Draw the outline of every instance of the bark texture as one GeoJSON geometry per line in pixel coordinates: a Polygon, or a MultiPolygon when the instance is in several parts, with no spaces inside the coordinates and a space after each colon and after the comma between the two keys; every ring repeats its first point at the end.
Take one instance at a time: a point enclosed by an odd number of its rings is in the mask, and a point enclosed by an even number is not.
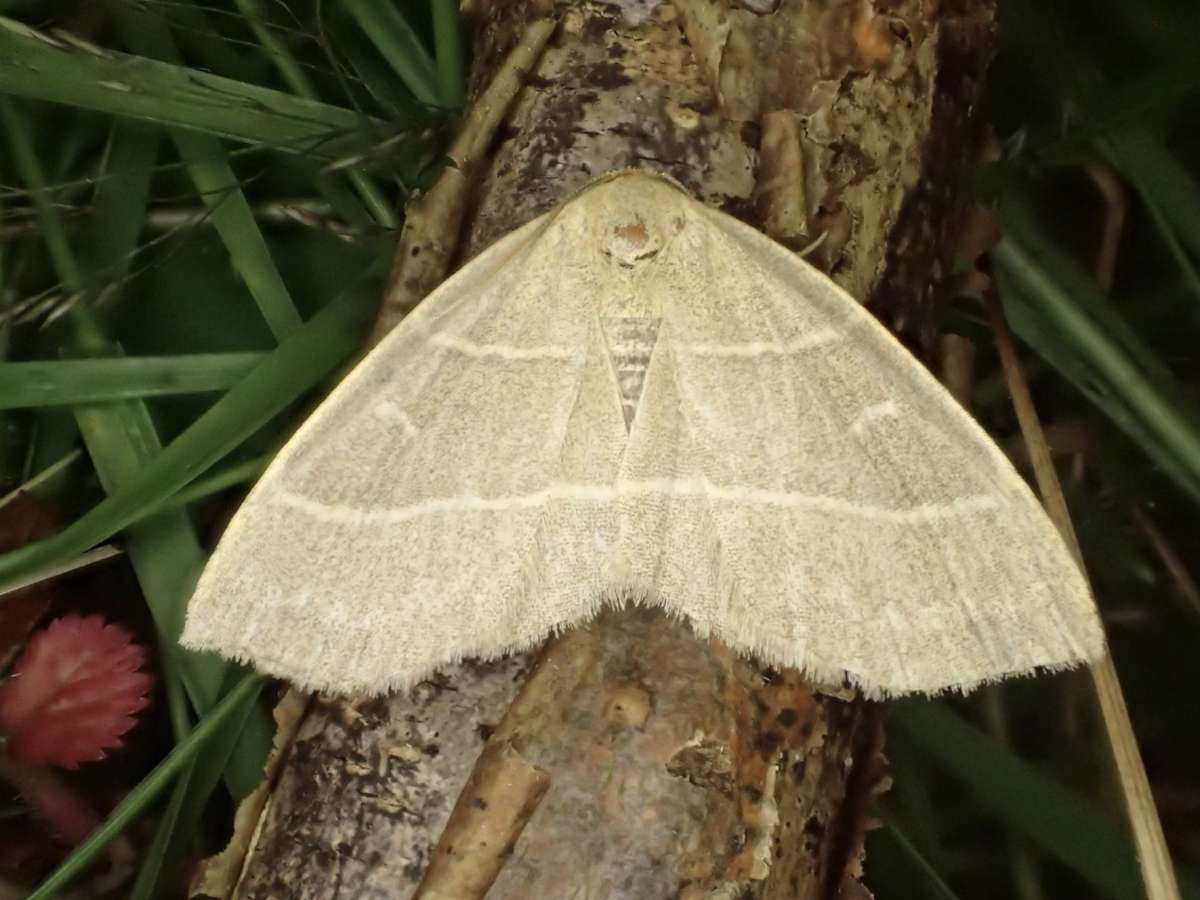
{"type": "MultiPolygon", "coordinates": [[[[361,702],[318,699],[303,724],[259,823],[236,896],[258,898],[822,898],[866,896],[856,882],[864,804],[878,776],[878,711],[835,686],[817,688],[790,671],[765,670],[652,611],[628,607],[553,640],[539,653],[450,668],[406,695],[361,702]]],[[[460,262],[610,169],[648,167],[668,173],[705,201],[734,213],[796,249],[820,240],[810,257],[921,351],[932,339],[937,284],[955,220],[960,178],[974,152],[978,103],[992,44],[991,3],[924,0],[620,0],[608,3],[543,0],[480,1],[469,10],[478,27],[474,84],[479,94],[531,19],[551,16],[560,22],[482,164],[463,219],[460,262]]]]}

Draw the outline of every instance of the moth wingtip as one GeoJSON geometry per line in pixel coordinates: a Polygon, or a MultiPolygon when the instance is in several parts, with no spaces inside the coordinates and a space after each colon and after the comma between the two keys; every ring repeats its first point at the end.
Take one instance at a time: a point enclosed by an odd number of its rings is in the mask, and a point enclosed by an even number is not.
{"type": "Polygon", "coordinates": [[[835,691],[851,689],[868,701],[885,701],[908,696],[937,697],[952,694],[965,695],[988,685],[1013,678],[1038,677],[1076,669],[1093,664],[1105,656],[1107,648],[1103,633],[1097,622],[1095,628],[1089,628],[1082,634],[1075,634],[1054,653],[1018,655],[1002,668],[983,658],[963,659],[956,668],[945,659],[915,661],[910,657],[901,677],[887,676],[888,666],[850,668],[830,664],[808,645],[800,649],[788,642],[779,642],[774,635],[757,634],[757,638],[743,640],[717,634],[739,653],[769,665],[798,670],[810,683],[832,687],[835,691]]]}
{"type": "Polygon", "coordinates": [[[1076,656],[1055,661],[1032,662],[1022,667],[976,674],[964,679],[898,687],[880,684],[867,684],[864,694],[869,699],[889,700],[915,696],[931,699],[951,695],[965,696],[983,688],[1016,678],[1036,678],[1075,670],[1094,664],[1104,655],[1102,651],[1094,656],[1076,656]]]}

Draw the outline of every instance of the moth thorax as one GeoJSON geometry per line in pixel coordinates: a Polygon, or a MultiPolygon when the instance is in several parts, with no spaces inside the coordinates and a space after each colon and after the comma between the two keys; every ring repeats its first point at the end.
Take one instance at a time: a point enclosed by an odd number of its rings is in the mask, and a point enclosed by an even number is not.
{"type": "Polygon", "coordinates": [[[631,428],[641,397],[649,364],[657,341],[661,319],[656,317],[616,317],[601,319],[610,360],[617,380],[625,423],[628,432],[631,428]]]}
{"type": "Polygon", "coordinates": [[[638,213],[630,213],[623,217],[605,234],[602,250],[617,264],[626,268],[634,268],[655,257],[662,248],[662,235],[638,213]]]}

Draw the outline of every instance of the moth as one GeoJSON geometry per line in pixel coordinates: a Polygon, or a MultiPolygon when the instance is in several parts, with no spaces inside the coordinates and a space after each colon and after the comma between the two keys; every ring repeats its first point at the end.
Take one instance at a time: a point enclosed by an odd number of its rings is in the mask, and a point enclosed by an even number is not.
{"type": "Polygon", "coordinates": [[[1008,675],[1077,664],[1103,653],[1104,637],[1085,579],[1032,493],[998,448],[927,371],[855,300],[809,264],[754,229],[693,199],[670,180],[647,173],[625,173],[595,182],[567,202],[501,239],[453,275],[363,359],[294,435],[244,501],[203,573],[189,607],[183,644],[247,661],[311,689],[375,693],[406,687],[449,662],[524,649],[591,617],[608,602],[652,603],[762,663],[799,668],[816,681],[853,683],[870,696],[963,689],[1008,675]]]}

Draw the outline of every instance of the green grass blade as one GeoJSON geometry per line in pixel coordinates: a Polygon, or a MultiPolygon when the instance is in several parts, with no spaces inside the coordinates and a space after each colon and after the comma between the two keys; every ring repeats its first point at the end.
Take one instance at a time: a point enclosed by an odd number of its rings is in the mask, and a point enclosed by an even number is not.
{"type": "Polygon", "coordinates": [[[186,505],[232,487],[253,482],[265,470],[274,454],[264,454],[227,467],[211,475],[198,479],[172,496],[163,504],[163,508],[171,508],[186,505]]]}
{"type": "Polygon", "coordinates": [[[379,53],[375,46],[356,24],[345,15],[334,14],[327,17],[326,24],[330,45],[336,49],[374,101],[392,119],[403,122],[416,118],[421,108],[396,74],[379,53]]]}
{"type": "Polygon", "coordinates": [[[324,378],[358,349],[377,300],[366,290],[347,290],[265,357],[263,362],[142,468],[138,479],[106,499],[55,536],[0,555],[0,585],[17,579],[51,561],[73,557],[109,537],[188,484],[324,378]]]}
{"type": "MultiPolygon", "coordinates": [[[[1028,64],[1010,68],[1006,92],[1018,95],[1023,108],[1021,116],[1034,155],[1046,161],[1059,160],[1077,164],[1082,150],[1099,139],[1159,123],[1192,104],[1200,93],[1200,71],[1189,56],[1152,56],[1152,64],[1134,68],[1125,63],[1114,65],[1094,41],[1095,32],[1081,28],[1074,10],[1067,5],[1058,6],[1030,0],[1011,0],[1000,7],[1002,55],[1028,64]]],[[[1173,28],[1186,35],[1189,25],[1179,21],[1182,6],[1171,14],[1173,28]]],[[[1143,22],[1155,22],[1156,16],[1139,6],[1136,13],[1143,22]]]]}
{"type": "MultiPolygon", "coordinates": [[[[257,707],[252,698],[237,709],[223,727],[217,730],[209,740],[203,754],[194,757],[176,785],[169,809],[160,820],[153,845],[139,871],[130,900],[147,900],[160,894],[159,886],[163,879],[174,877],[195,841],[204,811],[220,780],[222,773],[230,764],[244,726],[250,722],[257,707]]],[[[243,675],[235,669],[233,674],[237,676],[229,687],[231,691],[243,675]]]]}
{"type": "Polygon", "coordinates": [[[434,62],[418,36],[393,3],[378,3],[373,0],[344,0],[343,5],[398,75],[417,100],[430,107],[439,105],[438,78],[434,62]]]}
{"type": "Polygon", "coordinates": [[[107,49],[81,47],[41,33],[21,23],[0,17],[0,92],[64,104],[103,113],[142,120],[331,161],[368,151],[380,138],[402,128],[420,126],[421,121],[387,123],[368,119],[356,112],[144,56],[134,56],[107,49]]]}
{"type": "MultiPolygon", "coordinates": [[[[33,423],[30,431],[25,464],[25,477],[32,477],[33,472],[43,470],[73,451],[80,449],[78,430],[69,408],[48,408],[36,411],[32,417],[33,423]]],[[[67,478],[65,472],[59,472],[38,485],[36,493],[37,498],[53,502],[70,490],[71,480],[67,478]]]]}
{"type": "Polygon", "coordinates": [[[263,679],[256,674],[248,674],[231,690],[211,712],[202,719],[194,731],[182,742],[144,779],[134,788],[99,827],[29,896],[26,900],[46,900],[55,896],[86,869],[112,840],[147,809],[208,743],[215,734],[240,714],[243,709],[253,704],[263,686],[263,679]]]}
{"type": "MultiPolygon", "coordinates": [[[[927,701],[905,701],[895,704],[889,722],[889,731],[917,748],[962,783],[975,800],[1052,857],[1072,868],[1109,897],[1128,898],[1142,896],[1141,878],[1131,842],[1121,828],[1070,791],[1013,754],[1000,743],[967,723],[942,703],[927,701]]],[[[1178,871],[1184,900],[1200,900],[1200,884],[1192,872],[1178,871]]]]}
{"type": "Polygon", "coordinates": [[[239,381],[263,359],[263,353],[194,354],[158,357],[119,357],[61,361],[0,363],[0,409],[68,405],[227,390],[239,381]]]}
{"type": "Polygon", "coordinates": [[[0,589],[0,603],[5,597],[22,590],[46,582],[66,574],[72,573],[122,555],[121,549],[110,544],[103,544],[75,557],[64,559],[60,562],[49,563],[42,567],[31,571],[21,577],[5,583],[0,589]]]}
{"type": "Polygon", "coordinates": [[[891,840],[909,864],[918,870],[932,889],[932,895],[922,895],[936,897],[942,900],[961,900],[919,849],[907,836],[899,824],[885,820],[883,832],[887,839],[891,840]]]}
{"type": "Polygon", "coordinates": [[[192,759],[177,776],[168,802],[157,822],[153,839],[143,852],[140,866],[127,900],[153,900],[158,893],[159,881],[165,871],[170,871],[167,860],[171,845],[176,834],[181,811],[186,803],[195,768],[195,759],[192,759]]]}
{"type": "Polygon", "coordinates": [[[442,106],[455,110],[462,109],[466,103],[464,65],[458,2],[454,0],[431,0],[433,17],[438,91],[442,106]]]}
{"type": "Polygon", "coordinates": [[[886,748],[894,779],[893,789],[888,796],[888,821],[897,826],[932,868],[939,871],[949,869],[949,864],[939,833],[940,818],[929,788],[928,762],[902,741],[886,748]]]}
{"type": "MultiPolygon", "coordinates": [[[[178,636],[177,622],[181,623],[182,594],[203,563],[203,554],[187,520],[179,512],[162,514],[162,519],[142,524],[145,540],[140,542],[138,533],[131,531],[129,551],[163,641],[173,643],[178,636]]],[[[145,407],[137,402],[76,408],[76,419],[102,484],[111,492],[137,472],[146,457],[157,450],[157,437],[145,407]]],[[[80,290],[85,278],[68,242],[61,218],[53,205],[47,202],[44,181],[27,122],[11,100],[0,96],[0,110],[22,178],[35,199],[40,224],[61,282],[70,289],[80,290]]],[[[86,352],[109,350],[90,312],[77,305],[70,316],[77,340],[86,352]]],[[[209,674],[198,668],[188,680],[203,708],[212,704],[223,674],[214,668],[209,674]]],[[[140,222],[145,210],[132,209],[127,211],[140,222]]],[[[142,166],[139,177],[149,179],[150,166],[142,166]]],[[[131,194],[145,196],[145,192],[135,190],[131,194]]]]}
{"type": "MultiPolygon", "coordinates": [[[[236,53],[230,53],[230,42],[213,28],[209,19],[199,8],[191,6],[181,8],[172,8],[169,20],[147,8],[145,16],[154,16],[160,27],[169,21],[171,34],[178,40],[194,64],[211,71],[234,75],[243,72],[241,79],[251,81],[261,74],[256,55],[239,46],[236,53]],[[237,63],[231,67],[231,54],[237,63]]],[[[338,216],[353,227],[365,228],[378,224],[350,190],[336,178],[322,172],[319,154],[290,154],[278,159],[278,172],[291,172],[290,176],[301,183],[310,183],[329,203],[338,216]]],[[[245,22],[257,36],[266,35],[270,45],[265,47],[268,57],[273,57],[275,48],[293,62],[288,45],[276,38],[276,32],[260,17],[247,15],[243,9],[245,22]]],[[[301,80],[297,83],[307,86],[307,78],[300,64],[296,62],[285,74],[285,81],[295,94],[309,100],[321,100],[314,91],[297,90],[292,75],[301,80]]],[[[378,127],[372,128],[364,116],[361,121],[363,128],[379,133],[378,127]]]]}
{"type": "Polygon", "coordinates": [[[295,95],[309,99],[317,99],[317,92],[306,71],[286,41],[282,39],[269,20],[268,14],[261,0],[234,0],[244,23],[252,32],[271,64],[279,74],[283,81],[295,95]]]}
{"type": "MultiPolygon", "coordinates": [[[[193,759],[176,778],[171,796],[156,825],[154,839],[145,851],[129,900],[151,900],[160,875],[181,810],[187,798],[188,786],[195,768],[193,759]]],[[[185,741],[192,731],[192,724],[187,713],[185,690],[179,678],[168,673],[163,681],[171,714],[172,729],[176,744],[185,741]]]]}
{"type": "MultiPolygon", "coordinates": [[[[159,513],[125,530],[126,549],[153,615],[163,647],[173,646],[181,633],[186,602],[207,559],[188,517],[180,510],[159,513]]],[[[75,416],[102,484],[110,497],[138,478],[147,462],[161,451],[157,435],[145,405],[136,401],[77,407],[75,416]]],[[[216,702],[225,669],[213,657],[190,654],[172,654],[172,659],[180,665],[182,677],[198,710],[207,710],[216,702]]]]}
{"type": "MultiPolygon", "coordinates": [[[[211,655],[175,651],[187,600],[206,558],[185,511],[164,511],[128,529],[126,536],[127,551],[156,626],[168,675],[177,670],[198,710],[207,711],[217,700],[228,666],[211,655]]],[[[110,496],[138,479],[147,460],[161,452],[158,436],[146,405],[138,400],[76,407],[75,418],[103,487],[110,496]]],[[[30,130],[23,124],[21,112],[6,98],[0,98],[5,124],[17,126],[9,133],[22,176],[33,193],[43,233],[62,236],[53,257],[60,280],[70,288],[84,283],[83,273],[70,247],[57,209],[47,201],[40,167],[34,152],[30,130]]],[[[148,188],[135,184],[138,179],[150,180],[158,141],[141,128],[124,133],[119,126],[110,146],[132,145],[109,156],[134,164],[123,176],[128,189],[99,208],[115,221],[96,220],[95,227],[124,233],[131,244],[137,240],[138,229],[122,227],[125,220],[144,221],[148,188]]],[[[92,311],[79,303],[68,313],[76,352],[112,356],[117,350],[105,337],[92,311]]],[[[260,727],[256,735],[260,746],[248,746],[229,772],[230,789],[237,796],[253,788],[271,740],[260,727]]],[[[133,248],[109,244],[105,249],[112,258],[97,256],[96,263],[111,270],[128,261],[133,248]]],[[[46,566],[58,565],[77,554],[72,553],[44,560],[46,566]]]]}
{"type": "MultiPolygon", "coordinates": [[[[172,129],[171,135],[202,200],[210,212],[213,223],[235,267],[248,287],[269,327],[278,341],[300,325],[300,316],[272,258],[246,198],[218,139],[182,129],[172,129]]],[[[161,20],[126,12],[118,16],[119,30],[132,49],[146,56],[174,62],[178,60],[178,51],[168,28],[161,20]]]]}
{"type": "Polygon", "coordinates": [[[1000,208],[1005,237],[991,252],[1005,309],[1015,330],[1142,447],[1145,452],[1194,497],[1200,500],[1200,414],[1185,401],[1181,387],[1077,264],[1054,246],[1023,202],[1013,195],[1000,208]]]}
{"type": "Polygon", "coordinates": [[[1200,301],[1200,275],[1188,253],[1200,257],[1200,185],[1158,137],[1143,127],[1135,125],[1101,138],[1098,145],[1115,167],[1135,185],[1163,240],[1180,269],[1196,300],[1200,301]]]}
{"type": "Polygon", "coordinates": [[[149,14],[169,23],[178,38],[185,58],[193,60],[204,70],[216,72],[245,83],[253,83],[261,77],[262,71],[253,55],[245,52],[243,42],[220,31],[214,24],[214,18],[231,23],[232,18],[227,11],[209,3],[181,2],[140,3],[149,14]]]}
{"type": "Polygon", "coordinates": [[[32,493],[42,484],[54,477],[80,458],[82,451],[78,449],[74,449],[65,454],[50,465],[45,467],[36,474],[31,476],[4,495],[0,496],[0,510],[23,493],[32,493]]]}
{"type": "Polygon", "coordinates": [[[159,128],[129,121],[120,121],[111,127],[102,170],[110,176],[97,179],[90,201],[93,215],[75,242],[75,248],[90,277],[106,284],[116,283],[128,271],[143,228],[149,201],[152,168],[158,156],[161,142],[161,132],[159,128]]]}
{"type": "Polygon", "coordinates": [[[216,138],[176,129],[172,135],[180,156],[185,162],[192,180],[234,265],[249,289],[273,335],[279,340],[300,325],[301,318],[277,268],[235,174],[216,138]]]}
{"type": "MultiPolygon", "coordinates": [[[[271,28],[261,0],[237,0],[237,5],[248,25],[287,86],[298,96],[315,101],[319,99],[317,90],[289,47],[271,28]]],[[[390,203],[366,173],[355,169],[347,169],[345,174],[378,224],[390,229],[398,227],[398,219],[390,203]]],[[[323,194],[330,198],[333,193],[327,183],[333,179],[329,176],[321,174],[316,176],[314,186],[323,194]]]]}
{"type": "Polygon", "coordinates": [[[5,134],[13,165],[24,184],[36,211],[42,239],[65,290],[72,293],[84,289],[84,279],[72,249],[62,220],[50,199],[41,163],[32,139],[32,127],[27,117],[12,98],[0,93],[0,125],[5,134]]]}

